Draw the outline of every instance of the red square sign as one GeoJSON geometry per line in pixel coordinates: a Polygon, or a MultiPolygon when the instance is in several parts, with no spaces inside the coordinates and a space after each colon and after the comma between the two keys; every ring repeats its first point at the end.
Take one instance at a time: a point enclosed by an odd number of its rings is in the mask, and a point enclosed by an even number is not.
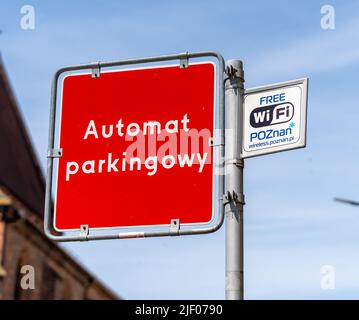
{"type": "Polygon", "coordinates": [[[83,225],[88,225],[90,229],[169,225],[172,219],[179,219],[181,224],[203,224],[211,222],[213,217],[213,182],[214,156],[210,141],[214,134],[215,86],[215,65],[210,62],[191,64],[186,68],[181,68],[177,65],[103,72],[96,78],[89,74],[69,74],[63,79],[59,142],[62,153],[58,163],[55,202],[54,226],[57,231],[77,230],[83,225]]]}

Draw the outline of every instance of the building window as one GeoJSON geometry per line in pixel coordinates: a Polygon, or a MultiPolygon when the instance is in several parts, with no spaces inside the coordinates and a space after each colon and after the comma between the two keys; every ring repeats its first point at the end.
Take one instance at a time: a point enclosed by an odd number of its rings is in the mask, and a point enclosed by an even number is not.
{"type": "Polygon", "coordinates": [[[50,267],[49,267],[46,263],[43,268],[42,284],[41,295],[41,299],[44,300],[52,300],[56,299],[56,294],[58,290],[57,289],[60,283],[60,279],[57,273],[50,267]]]}
{"type": "Polygon", "coordinates": [[[69,281],[65,281],[64,284],[64,286],[62,292],[62,299],[65,300],[72,300],[73,298],[72,293],[72,289],[70,284],[69,281]]]}

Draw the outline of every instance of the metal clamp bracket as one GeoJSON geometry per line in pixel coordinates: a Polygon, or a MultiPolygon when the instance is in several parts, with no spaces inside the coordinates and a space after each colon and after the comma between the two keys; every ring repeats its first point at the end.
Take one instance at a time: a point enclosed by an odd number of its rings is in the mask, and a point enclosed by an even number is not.
{"type": "Polygon", "coordinates": [[[180,68],[187,68],[189,63],[188,52],[186,52],[183,57],[180,58],[180,68]]]}
{"type": "Polygon", "coordinates": [[[238,167],[244,168],[244,160],[242,159],[229,159],[231,160],[226,160],[225,163],[228,164],[233,164],[238,167]]]}
{"type": "Polygon", "coordinates": [[[63,149],[61,148],[59,149],[49,149],[47,154],[47,158],[58,158],[62,157],[63,153],[63,149]]]}
{"type": "Polygon", "coordinates": [[[245,198],[244,194],[238,194],[234,191],[230,192],[231,191],[227,191],[227,193],[223,195],[223,204],[226,205],[232,202],[236,203],[237,204],[245,205],[245,198]]]}
{"type": "Polygon", "coordinates": [[[101,73],[101,71],[100,62],[95,62],[94,64],[93,62],[92,71],[92,78],[99,78],[101,73]]]}
{"type": "Polygon", "coordinates": [[[239,78],[244,82],[244,78],[243,69],[242,67],[239,67],[239,69],[237,69],[232,65],[225,67],[225,72],[228,77],[228,78],[225,79],[225,81],[230,79],[239,78]]]}
{"type": "Polygon", "coordinates": [[[210,139],[209,137],[208,143],[209,141],[209,146],[212,147],[223,146],[225,145],[224,141],[224,137],[220,137],[216,139],[215,140],[212,136],[210,139]]]}
{"type": "Polygon", "coordinates": [[[180,219],[172,219],[170,225],[170,235],[173,236],[177,236],[179,235],[180,225],[180,219]]]}
{"type": "Polygon", "coordinates": [[[87,240],[89,233],[89,226],[87,225],[81,225],[80,228],[80,236],[82,240],[87,240]]]}
{"type": "Polygon", "coordinates": [[[238,70],[235,68],[233,67],[235,66],[229,65],[231,66],[226,66],[225,71],[226,74],[230,77],[235,77],[236,74],[238,70]]]}

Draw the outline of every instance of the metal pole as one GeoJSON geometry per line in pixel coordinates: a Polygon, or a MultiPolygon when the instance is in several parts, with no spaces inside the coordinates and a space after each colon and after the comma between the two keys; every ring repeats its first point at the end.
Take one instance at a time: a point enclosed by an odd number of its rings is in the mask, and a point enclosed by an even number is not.
{"type": "Polygon", "coordinates": [[[244,89],[243,85],[244,81],[244,75],[242,62],[238,60],[228,60],[226,66],[226,72],[227,76],[225,88],[225,124],[226,134],[225,138],[226,144],[225,154],[226,168],[226,198],[227,202],[226,209],[226,300],[242,300],[244,297],[243,272],[243,207],[244,203],[243,184],[243,173],[244,161],[240,157],[242,146],[242,122],[243,95],[244,89]]]}

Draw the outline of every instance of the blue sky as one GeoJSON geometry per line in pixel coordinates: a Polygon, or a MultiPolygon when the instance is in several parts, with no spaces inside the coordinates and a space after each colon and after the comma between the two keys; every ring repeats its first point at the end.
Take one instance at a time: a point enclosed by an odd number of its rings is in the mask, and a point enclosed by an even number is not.
{"type": "MultiPolygon", "coordinates": [[[[0,50],[40,161],[44,166],[47,144],[48,122],[51,78],[56,69],[63,65],[191,51],[219,50],[226,59],[238,58],[244,61],[247,88],[306,76],[310,78],[308,126],[308,146],[304,149],[250,159],[246,160],[245,177],[245,295],[247,299],[359,299],[359,209],[333,202],[333,196],[342,196],[359,200],[358,139],[359,97],[357,88],[359,69],[359,1],[185,1],[15,1],[1,1],[0,8],[0,50]],[[25,31],[20,28],[20,8],[27,3],[33,5],[36,13],[36,29],[25,31]],[[336,30],[322,30],[320,7],[329,3],[335,7],[336,30]],[[331,264],[335,270],[335,290],[322,290],[320,267],[331,264]]],[[[66,248],[110,287],[126,299],[224,299],[224,227],[218,233],[202,236],[67,244],[66,248]]]]}

